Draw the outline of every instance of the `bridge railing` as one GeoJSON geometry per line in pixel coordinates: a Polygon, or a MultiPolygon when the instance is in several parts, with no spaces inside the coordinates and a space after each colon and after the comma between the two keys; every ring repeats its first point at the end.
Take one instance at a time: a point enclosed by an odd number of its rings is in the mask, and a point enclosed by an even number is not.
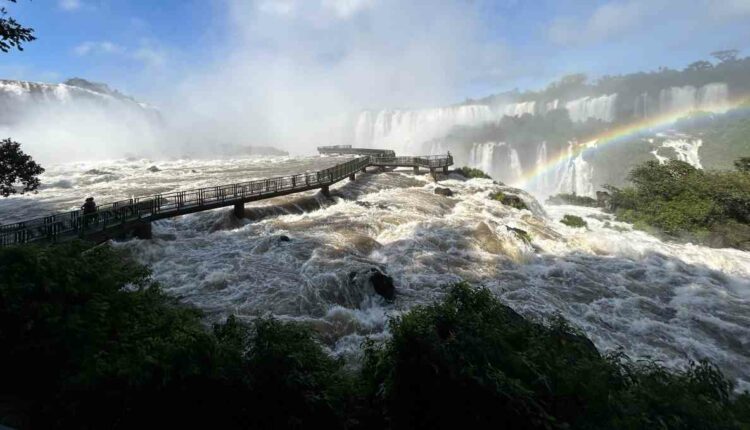
{"type": "Polygon", "coordinates": [[[406,166],[417,166],[431,168],[437,168],[453,165],[453,159],[451,155],[436,155],[434,156],[417,156],[411,157],[407,156],[393,157],[380,157],[372,159],[372,164],[385,166],[389,165],[406,166]]]}
{"type": "Polygon", "coordinates": [[[0,246],[4,246],[40,240],[48,240],[55,241],[58,237],[76,234],[83,236],[97,231],[103,231],[125,223],[149,218],[155,215],[171,213],[178,214],[189,209],[205,206],[219,207],[223,204],[227,205],[253,197],[275,194],[296,189],[302,190],[332,184],[370,165],[370,157],[360,157],[353,160],[320,171],[244,182],[219,186],[161,194],[140,198],[135,198],[99,205],[95,212],[86,214],[81,210],[75,210],[12,224],[0,225],[0,246]]]}

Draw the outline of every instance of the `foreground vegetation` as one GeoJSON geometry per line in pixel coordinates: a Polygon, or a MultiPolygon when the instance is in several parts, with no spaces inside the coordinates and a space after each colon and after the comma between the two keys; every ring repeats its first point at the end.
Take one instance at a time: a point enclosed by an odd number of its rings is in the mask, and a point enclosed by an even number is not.
{"type": "Polygon", "coordinates": [[[20,428],[183,427],[232,428],[471,428],[475,427],[520,428],[638,429],[642,428],[741,429],[750,425],[750,395],[732,396],[732,384],[710,363],[697,363],[682,371],[669,371],[652,362],[632,362],[620,354],[602,356],[590,341],[557,317],[546,324],[530,322],[496,300],[489,291],[462,284],[453,287],[439,303],[416,308],[390,322],[392,337],[383,343],[365,342],[361,368],[352,371],[327,353],[310,330],[300,325],[262,317],[247,325],[234,318],[208,328],[198,311],[178,304],[148,279],[148,271],[107,246],[94,248],[73,244],[46,248],[29,247],[0,250],[0,399],[0,423],[20,428]]]}
{"type": "Polygon", "coordinates": [[[695,168],[687,163],[675,160],[662,164],[655,161],[649,161],[632,170],[628,178],[632,185],[624,188],[608,187],[612,195],[612,207],[620,220],[633,223],[640,228],[657,230],[674,237],[700,241],[712,246],[737,248],[750,250],[750,173],[746,159],[740,159],[735,163],[736,171],[706,171],[695,168]]]}

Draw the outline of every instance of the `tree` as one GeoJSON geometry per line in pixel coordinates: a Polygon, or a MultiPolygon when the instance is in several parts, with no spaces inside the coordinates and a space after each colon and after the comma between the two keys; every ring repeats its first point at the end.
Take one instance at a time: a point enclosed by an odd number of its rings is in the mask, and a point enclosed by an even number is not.
{"type": "Polygon", "coordinates": [[[699,71],[708,70],[712,68],[713,68],[713,66],[710,62],[701,60],[702,61],[698,61],[694,62],[687,66],[686,71],[699,71]]]}
{"type": "Polygon", "coordinates": [[[746,172],[750,173],[750,157],[742,157],[734,162],[734,165],[737,170],[742,172],[746,172]]]}
{"type": "Polygon", "coordinates": [[[710,53],[711,56],[719,60],[721,63],[735,61],[739,52],[737,49],[729,49],[727,50],[721,50],[710,53]]]}
{"type": "Polygon", "coordinates": [[[21,195],[26,192],[35,191],[40,185],[39,175],[45,170],[40,166],[28,155],[21,151],[19,142],[14,142],[10,138],[0,141],[0,195],[7,197],[18,192],[14,185],[21,183],[23,187],[20,191],[21,195]]]}
{"type": "MultiPolygon", "coordinates": [[[[27,42],[31,42],[37,38],[33,35],[34,29],[24,27],[11,17],[6,18],[7,11],[4,7],[0,7],[0,51],[7,52],[12,48],[16,48],[20,51],[23,51],[22,43],[27,42]]],[[[7,0],[15,4],[16,0],[7,0]]]]}

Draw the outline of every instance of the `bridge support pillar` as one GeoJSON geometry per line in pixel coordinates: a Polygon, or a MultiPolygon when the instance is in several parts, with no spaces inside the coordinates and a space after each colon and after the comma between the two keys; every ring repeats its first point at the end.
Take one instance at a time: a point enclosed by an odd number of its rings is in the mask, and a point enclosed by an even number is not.
{"type": "Polygon", "coordinates": [[[414,174],[419,174],[419,168],[418,166],[414,166],[413,169],[414,174]]]}
{"type": "Polygon", "coordinates": [[[245,214],[245,212],[244,203],[237,203],[234,205],[233,212],[234,216],[238,218],[244,218],[245,214]]]}
{"type": "Polygon", "coordinates": [[[144,240],[152,239],[152,226],[150,222],[143,222],[145,223],[140,223],[133,228],[133,235],[137,238],[144,240]]]}
{"type": "Polygon", "coordinates": [[[323,186],[321,189],[321,193],[326,197],[331,197],[330,193],[329,186],[323,186]]]}
{"type": "Polygon", "coordinates": [[[446,174],[448,173],[448,166],[446,165],[447,166],[443,166],[443,173],[446,174]]]}
{"type": "Polygon", "coordinates": [[[353,173],[349,176],[349,180],[351,181],[355,181],[355,174],[353,173]]]}
{"type": "Polygon", "coordinates": [[[366,173],[366,167],[363,167],[361,170],[362,173],[366,173]]]}
{"type": "Polygon", "coordinates": [[[435,168],[430,168],[430,174],[437,183],[436,171],[435,168]]]}

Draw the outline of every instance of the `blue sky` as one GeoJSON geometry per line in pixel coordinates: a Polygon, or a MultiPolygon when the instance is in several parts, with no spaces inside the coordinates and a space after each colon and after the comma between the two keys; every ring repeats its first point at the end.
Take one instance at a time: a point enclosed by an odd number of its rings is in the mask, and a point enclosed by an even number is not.
{"type": "Polygon", "coordinates": [[[7,6],[12,16],[35,29],[38,40],[26,45],[26,50],[0,56],[0,77],[54,82],[75,76],[101,81],[143,99],[163,102],[177,96],[165,87],[197,88],[212,82],[228,83],[248,79],[239,86],[265,86],[274,91],[252,96],[282,105],[290,99],[279,92],[304,93],[311,98],[331,97],[349,107],[372,107],[376,105],[420,105],[453,102],[514,88],[537,88],[566,73],[585,72],[592,76],[655,69],[660,66],[680,68],[716,49],[735,48],[750,56],[750,0],[535,0],[437,0],[433,1],[357,0],[23,0],[7,6]]]}

